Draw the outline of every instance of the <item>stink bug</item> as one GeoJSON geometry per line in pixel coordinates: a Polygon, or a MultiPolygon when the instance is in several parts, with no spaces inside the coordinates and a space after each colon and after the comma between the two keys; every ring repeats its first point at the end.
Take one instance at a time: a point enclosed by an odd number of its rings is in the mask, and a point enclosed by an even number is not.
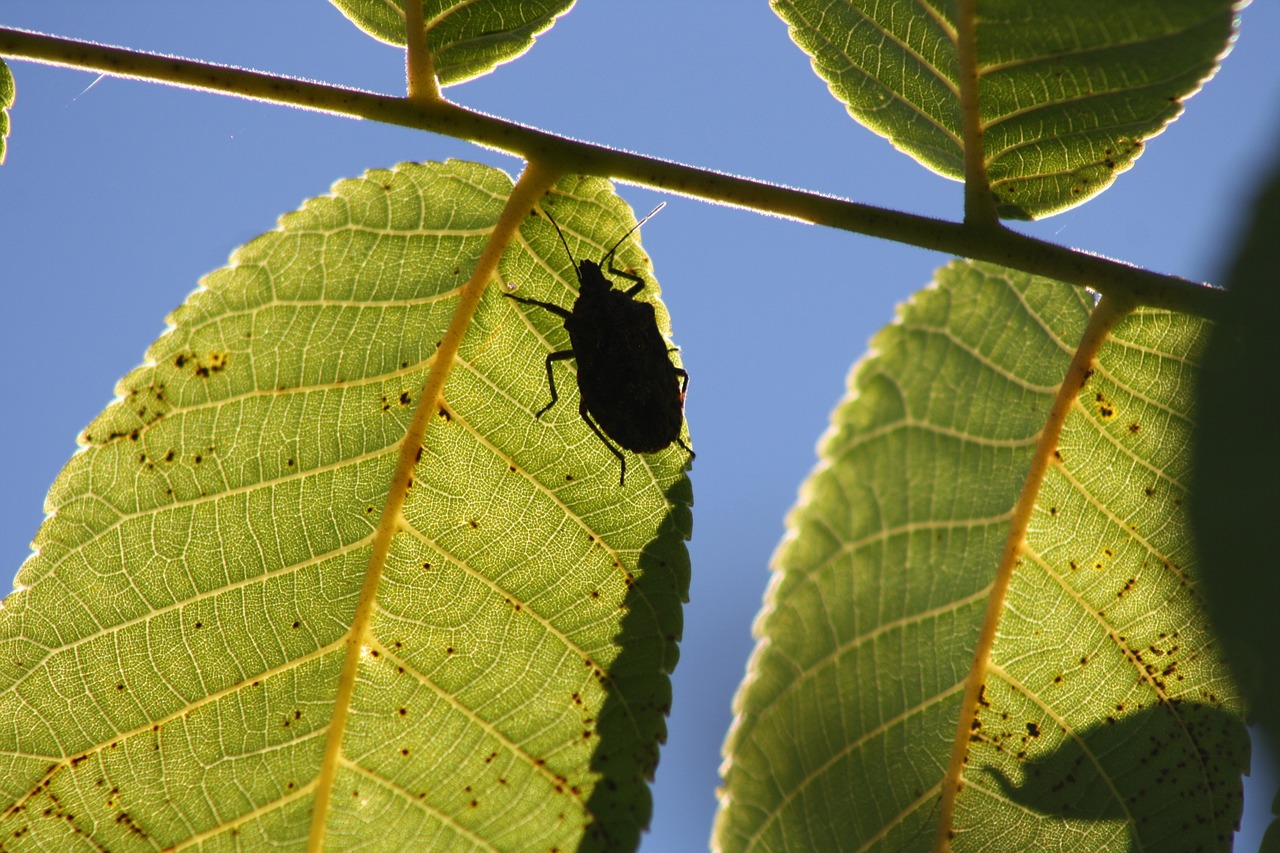
{"type": "Polygon", "coordinates": [[[615,268],[613,255],[624,240],[662,208],[660,204],[619,239],[599,261],[575,260],[561,229],[548,213],[547,218],[553,224],[575,270],[580,291],[571,311],[551,303],[505,294],[518,302],[541,307],[561,317],[573,348],[550,353],[546,359],[546,369],[552,400],[534,415],[539,418],[559,400],[552,368],[554,362],[575,358],[578,367],[579,415],[620,462],[620,485],[625,485],[626,459],[617,445],[637,453],[653,453],[678,442],[692,460],[696,456],[680,437],[688,372],[671,364],[668,347],[657,326],[653,305],[632,298],[646,286],[641,276],[615,268]],[[606,266],[610,273],[633,282],[625,291],[616,291],[603,271],[606,266]]]}

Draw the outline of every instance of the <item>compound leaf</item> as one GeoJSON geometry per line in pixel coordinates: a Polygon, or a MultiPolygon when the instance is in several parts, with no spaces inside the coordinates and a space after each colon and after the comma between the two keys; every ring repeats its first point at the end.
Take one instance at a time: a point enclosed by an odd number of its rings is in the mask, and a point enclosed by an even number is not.
{"type": "MultiPolygon", "coordinates": [[[[979,106],[987,174],[1002,217],[1035,218],[1068,208],[1103,190],[1140,155],[1146,141],[1179,115],[1183,102],[1214,73],[1233,36],[1237,3],[1232,0],[1133,0],[1121,4],[1105,0],[996,0],[977,4],[976,36],[979,106]]],[[[773,9],[788,23],[793,40],[810,56],[815,70],[855,119],[934,171],[957,180],[964,177],[955,2],[911,3],[895,0],[772,0],[773,9]]]]}
{"type": "MultiPolygon", "coordinates": [[[[501,64],[512,61],[530,49],[536,38],[572,7],[575,0],[422,0],[428,42],[437,78],[442,85],[458,83],[486,74],[501,64]]],[[[330,0],[333,4],[365,32],[386,43],[401,46],[407,44],[403,0],[330,0]]]]}
{"type": "MultiPolygon", "coordinates": [[[[664,725],[688,579],[689,492],[681,449],[637,458],[619,489],[616,461],[578,418],[573,399],[536,421],[532,415],[548,395],[542,361],[563,331],[545,327],[492,287],[483,299],[423,445],[384,561],[372,549],[397,456],[440,337],[512,187],[508,176],[477,164],[399,165],[339,183],[233,254],[170,318],[172,326],[117,388],[118,398],[90,425],[47,499],[49,514],[0,614],[0,831],[7,849],[149,849],[185,846],[303,849],[319,793],[331,791],[322,837],[335,850],[376,839],[383,849],[632,847],[648,815],[648,787],[664,725]],[[366,631],[354,627],[362,587],[371,576],[378,583],[366,631]],[[343,676],[348,647],[360,653],[354,678],[343,676]],[[339,695],[349,695],[343,728],[333,723],[339,695]]],[[[601,180],[565,179],[545,200],[583,255],[604,251],[635,219],[601,180]]],[[[570,299],[576,280],[548,221],[530,215],[501,263],[500,276],[551,298],[570,299]]],[[[633,239],[619,256],[640,271],[648,262],[633,239]]]]}
{"type": "MultiPolygon", "coordinates": [[[[725,789],[714,840],[724,850],[929,850],[935,843],[942,783],[955,750],[965,684],[1014,507],[1052,401],[1093,306],[1089,293],[985,264],[956,262],[943,270],[872,343],[873,354],[857,366],[821,449],[821,464],[804,487],[782,546],[726,751],[725,789]]],[[[999,620],[976,717],[968,731],[961,790],[951,825],[954,849],[1060,849],[1225,849],[1241,807],[1240,775],[1248,753],[1239,697],[1213,642],[1202,604],[1185,513],[1194,368],[1206,324],[1168,311],[1141,310],[1124,319],[1105,343],[1069,414],[1043,481],[999,620]]]]}

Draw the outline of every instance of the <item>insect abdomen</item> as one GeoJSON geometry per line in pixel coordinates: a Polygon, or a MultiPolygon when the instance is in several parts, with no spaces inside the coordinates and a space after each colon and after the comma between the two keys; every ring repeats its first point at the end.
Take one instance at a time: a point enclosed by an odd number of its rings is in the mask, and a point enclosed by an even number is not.
{"type": "Polygon", "coordinates": [[[622,292],[612,290],[594,294],[583,291],[575,305],[574,317],[565,323],[576,357],[580,393],[585,406],[602,430],[622,447],[637,453],[649,453],[664,449],[678,439],[684,421],[679,376],[670,361],[667,345],[657,327],[653,305],[634,300],[622,292]],[[592,318],[593,322],[575,322],[579,316],[592,318]],[[585,300],[585,312],[579,314],[585,300]]]}

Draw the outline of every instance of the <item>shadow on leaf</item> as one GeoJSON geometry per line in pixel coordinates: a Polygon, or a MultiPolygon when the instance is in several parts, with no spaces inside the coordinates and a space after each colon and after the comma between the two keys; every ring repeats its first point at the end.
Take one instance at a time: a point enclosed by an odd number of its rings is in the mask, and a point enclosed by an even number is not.
{"type": "Polygon", "coordinates": [[[683,622],[682,607],[689,597],[690,565],[685,543],[692,529],[690,480],[685,476],[674,483],[665,494],[670,507],[655,536],[640,552],[637,572],[623,601],[626,612],[615,640],[620,652],[607,673],[596,675],[609,692],[597,720],[599,739],[591,761],[591,770],[602,775],[585,805],[594,822],[587,828],[579,848],[580,852],[632,850],[638,846],[640,833],[649,823],[653,803],[648,786],[657,767],[659,746],[666,739],[666,719],[671,706],[670,674],[676,666],[683,622]]]}
{"type": "Polygon", "coordinates": [[[1226,849],[1243,807],[1241,778],[1234,770],[1249,742],[1238,717],[1211,705],[1171,700],[1119,719],[1113,719],[1063,737],[1058,749],[1021,762],[1021,779],[1011,778],[1004,770],[989,765],[980,769],[996,781],[1005,798],[1023,808],[1046,816],[1077,821],[1118,821],[1126,824],[1134,849],[1226,849]]]}

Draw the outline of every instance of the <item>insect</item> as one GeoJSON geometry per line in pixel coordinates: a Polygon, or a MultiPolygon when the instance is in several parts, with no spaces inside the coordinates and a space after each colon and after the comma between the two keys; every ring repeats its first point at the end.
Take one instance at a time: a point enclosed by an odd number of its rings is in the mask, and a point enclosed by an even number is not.
{"type": "Polygon", "coordinates": [[[614,253],[622,242],[663,207],[662,203],[625,233],[598,262],[575,259],[558,224],[548,215],[575,269],[580,292],[571,310],[539,300],[506,295],[519,302],[544,308],[562,318],[572,349],[553,352],[546,357],[546,370],[552,400],[534,415],[539,418],[559,400],[552,363],[575,358],[578,365],[579,415],[620,462],[620,485],[625,485],[626,459],[618,446],[637,453],[653,453],[678,442],[693,461],[695,454],[680,437],[688,372],[671,364],[667,345],[658,329],[653,305],[633,299],[646,285],[640,276],[613,266],[614,253]],[[605,265],[610,273],[633,282],[627,290],[616,290],[604,274],[605,265]]]}

